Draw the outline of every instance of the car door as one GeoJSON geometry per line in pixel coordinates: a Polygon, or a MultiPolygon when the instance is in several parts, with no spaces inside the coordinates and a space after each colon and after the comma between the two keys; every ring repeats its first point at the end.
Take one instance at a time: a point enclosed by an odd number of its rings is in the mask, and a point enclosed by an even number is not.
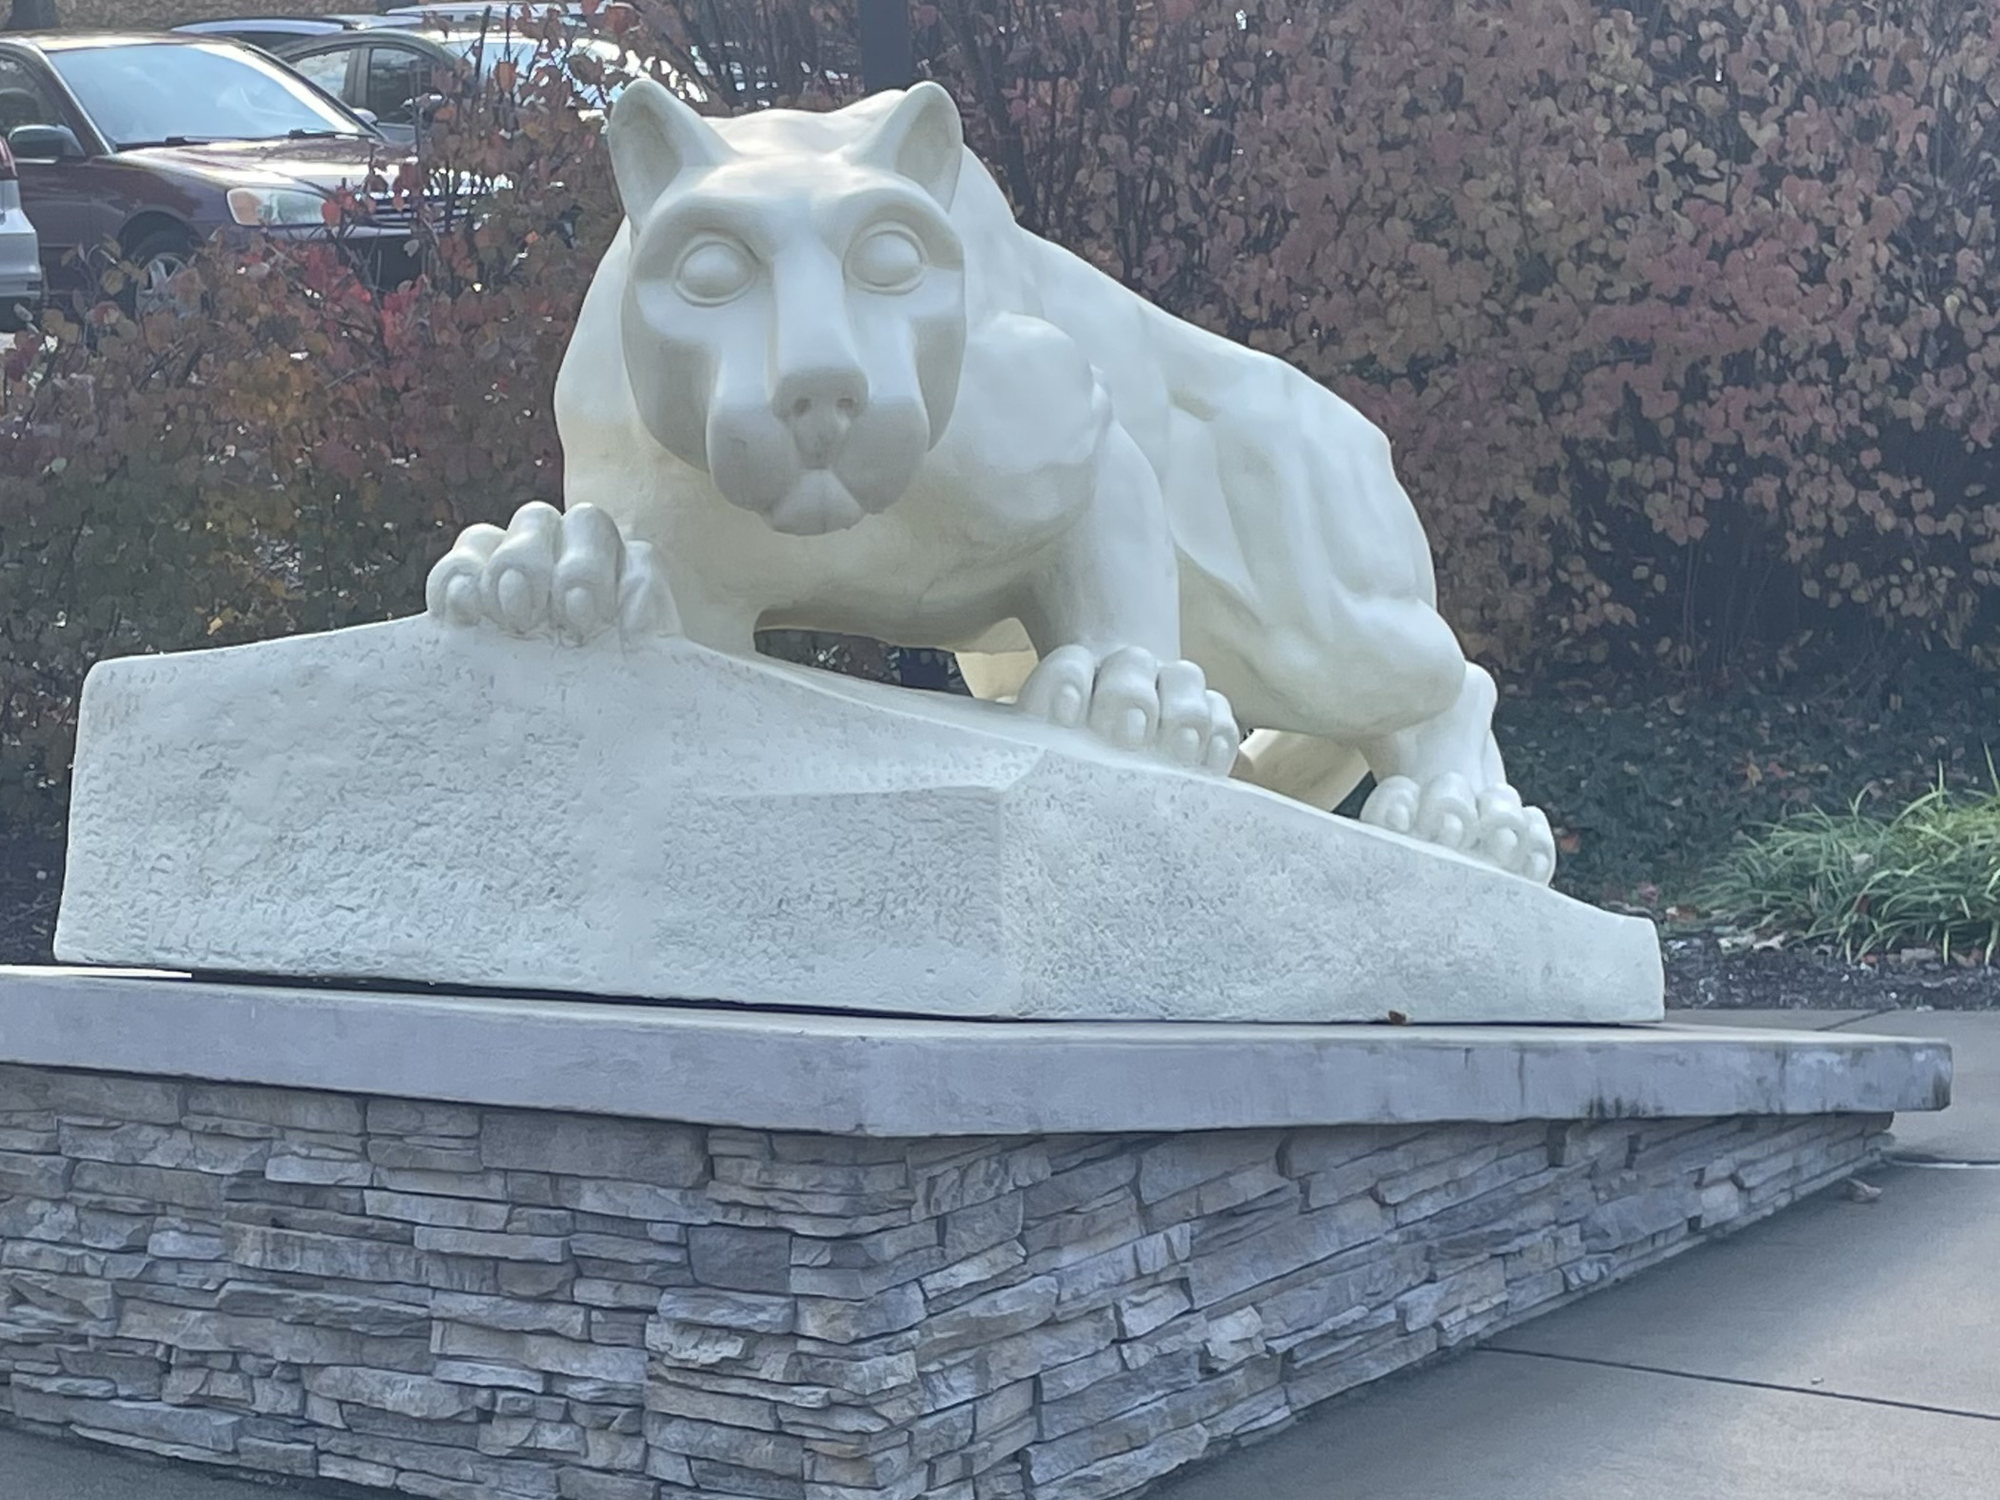
{"type": "Polygon", "coordinates": [[[28,155],[15,148],[23,210],[37,231],[45,279],[52,292],[75,290],[95,285],[95,276],[84,261],[113,239],[123,216],[115,192],[102,179],[102,159],[91,155],[100,144],[86,121],[78,117],[62,90],[32,53],[0,46],[0,131],[9,135],[24,126],[58,126],[74,132],[86,155],[63,157],[28,155]]]}
{"type": "Polygon", "coordinates": [[[409,42],[383,37],[372,39],[364,49],[363,104],[375,116],[384,136],[402,145],[415,140],[421,100],[438,91],[438,59],[426,49],[409,42]]]}

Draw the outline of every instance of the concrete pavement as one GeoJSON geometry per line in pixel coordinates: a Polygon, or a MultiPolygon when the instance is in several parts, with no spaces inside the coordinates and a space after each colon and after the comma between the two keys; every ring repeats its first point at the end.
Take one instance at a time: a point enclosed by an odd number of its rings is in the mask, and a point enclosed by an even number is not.
{"type": "Polygon", "coordinates": [[[302,1491],[228,1478],[202,1466],[136,1458],[111,1450],[57,1441],[0,1427],[0,1500],[261,1500],[279,1500],[286,1495],[300,1495],[302,1491]]]}
{"type": "MultiPolygon", "coordinates": [[[[2000,1169],[1891,1164],[1868,1178],[1882,1196],[1864,1204],[1836,1191],[1506,1335],[1460,1360],[1363,1392],[1262,1446],[1169,1482],[1156,1500],[1856,1500],[1968,1500],[2000,1494],[2000,1283],[2000,1169]]],[[[1701,1012],[1684,1015],[1691,1022],[1945,1037],[1955,1046],[1955,1104],[1943,1114],[1898,1117],[1895,1156],[1914,1161],[2000,1161],[2000,1013],[1701,1012]]]]}
{"type": "Polygon", "coordinates": [[[1153,1500],[1667,1500],[1976,1500],[1992,1495],[2000,1464],[2000,1423],[1799,1396],[1642,1372],[1482,1352],[1410,1377],[1159,1490],[1153,1500]]]}
{"type": "MultiPolygon", "coordinates": [[[[1835,1192],[1508,1334],[1454,1362],[1386,1383],[1309,1419],[1287,1434],[1168,1482],[1156,1500],[1979,1500],[2000,1492],[2000,1281],[2000,1166],[1890,1165],[1869,1178],[1883,1193],[1865,1204],[1835,1192]]],[[[1955,1104],[1942,1115],[1898,1117],[1896,1155],[1912,1162],[2000,1162],[2000,1013],[1785,1012],[1688,1012],[1694,1024],[1758,1025],[1945,1037],[1955,1046],[1955,1104]]],[[[0,1500],[249,1500],[274,1491],[188,1467],[169,1467],[0,1430],[0,1500]]]]}
{"type": "Polygon", "coordinates": [[[2000,1164],[2000,1012],[1898,1012],[1868,1018],[1839,1029],[1883,1035],[1945,1039],[1953,1046],[1954,1104],[1941,1114],[1900,1114],[1894,1123],[1895,1155],[1912,1160],[2000,1164]]]}

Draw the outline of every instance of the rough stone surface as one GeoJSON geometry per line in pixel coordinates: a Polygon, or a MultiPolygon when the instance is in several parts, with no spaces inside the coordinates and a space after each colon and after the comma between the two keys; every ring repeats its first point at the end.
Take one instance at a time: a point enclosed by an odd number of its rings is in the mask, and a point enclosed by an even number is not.
{"type": "MultiPolygon", "coordinates": [[[[1151,763],[998,705],[881,687],[672,641],[581,647],[450,630],[426,618],[214,651],[103,662],[82,693],[67,870],[54,949],[67,962],[318,977],[387,979],[963,1017],[1326,1021],[1639,1022],[1663,1018],[1663,964],[1652,924],[1588,907],[1531,881],[1248,785],[1151,763]],[[530,779],[576,789],[558,817],[505,820],[507,857],[496,861],[496,788],[530,779]]],[[[504,1156],[562,1156],[561,1128],[546,1142],[496,1143],[504,1156]]]]}
{"type": "Polygon", "coordinates": [[[0,1417],[86,1439],[224,1466],[458,1500],[1115,1500],[1178,1468],[1273,1431],[1309,1406],[1500,1329],[1773,1211],[1868,1162],[1887,1122],[1881,1114],[1361,1126],[1213,1133],[870,1139],[620,1120],[0,1066],[0,1116],[45,1120],[0,1168],[0,1417]],[[480,1165],[453,1173],[382,1164],[447,1140],[480,1165]],[[334,1161],[365,1164],[333,1180],[270,1176],[271,1160],[334,1161]]]}
{"type": "MultiPolygon", "coordinates": [[[[1340,1143],[1314,1170],[1327,1171],[1407,1137],[1413,1122],[1875,1113],[1946,1108],[1951,1050],[1941,1042],[1840,1032],[1764,1032],[1671,1025],[1638,1028],[1120,1023],[983,1023],[453,995],[361,992],[57,968],[0,968],[0,1063],[281,1083],[299,1090],[454,1100],[486,1106],[848,1138],[1191,1132],[1340,1125],[1383,1126],[1340,1143]]],[[[378,1188],[424,1198],[491,1200],[509,1168],[482,1165],[479,1142],[455,1128],[435,1134],[370,1122],[378,1188]]],[[[622,1176],[568,1177],[551,1167],[555,1186],[537,1205],[672,1220],[688,1216],[690,1189],[622,1176]]],[[[792,1164],[763,1168],[727,1148],[718,1155],[707,1221],[737,1223],[735,1199],[764,1202],[783,1189],[801,1215],[828,1201],[783,1181],[792,1164]]],[[[1240,1166],[1229,1181],[1189,1185],[1152,1208],[1178,1218],[1199,1216],[1271,1185],[1262,1160],[1240,1166]]],[[[153,1180],[199,1194],[213,1183],[199,1172],[91,1161],[76,1170],[101,1182],[153,1180]]],[[[904,1189],[869,1178],[866,1210],[890,1230],[905,1216],[904,1189]]],[[[158,1122],[159,1096],[134,1088],[128,1119],[158,1122]]],[[[954,1251],[991,1229],[971,1212],[951,1228],[954,1251]]],[[[996,1199],[1021,1184],[966,1196],[960,1208],[1012,1212],[996,1199]]],[[[868,1166],[880,1142],[843,1147],[842,1166],[868,1166]]],[[[946,1173],[924,1184],[927,1210],[956,1188],[946,1173]]],[[[508,1225],[406,1215],[442,1227],[501,1229],[508,1225]]],[[[684,1144],[664,1131],[659,1161],[683,1162],[684,1144]]]]}

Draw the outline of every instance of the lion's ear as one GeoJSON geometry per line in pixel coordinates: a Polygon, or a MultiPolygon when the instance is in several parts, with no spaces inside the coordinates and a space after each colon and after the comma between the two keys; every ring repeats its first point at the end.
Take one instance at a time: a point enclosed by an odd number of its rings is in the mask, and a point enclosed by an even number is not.
{"type": "Polygon", "coordinates": [[[947,91],[929,80],[911,86],[888,114],[850,153],[854,159],[893,171],[914,180],[948,210],[954,194],[963,154],[963,127],[957,106],[947,91]]]}
{"type": "Polygon", "coordinates": [[[676,179],[690,169],[715,166],[731,157],[731,148],[713,128],[658,81],[646,77],[631,84],[620,94],[611,111],[606,133],[619,197],[629,220],[638,223],[676,179]]]}

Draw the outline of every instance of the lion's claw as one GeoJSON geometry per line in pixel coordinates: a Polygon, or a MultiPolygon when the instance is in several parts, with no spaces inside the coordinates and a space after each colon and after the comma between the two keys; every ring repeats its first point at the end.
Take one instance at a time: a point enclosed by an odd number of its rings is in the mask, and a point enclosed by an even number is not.
{"type": "Polygon", "coordinates": [[[1085,646],[1072,643],[1053,652],[1036,666],[1019,694],[1018,705],[1024,711],[1061,727],[1084,727],[1118,748],[1156,755],[1176,764],[1226,775],[1236,759],[1240,736],[1231,708],[1222,696],[1208,688],[1200,667],[1188,661],[1162,662],[1139,648],[1122,648],[1100,656],[1085,646]]]}
{"type": "Polygon", "coordinates": [[[650,545],[626,541],[611,518],[591,505],[579,505],[564,513],[538,501],[522,507],[505,530],[486,524],[469,528],[430,573],[425,594],[431,617],[459,627],[488,623],[516,636],[552,635],[574,643],[586,642],[615,629],[629,640],[676,633],[679,628],[671,598],[650,545]]]}
{"type": "Polygon", "coordinates": [[[1362,808],[1361,819],[1367,823],[1466,854],[1541,885],[1552,879],[1557,852],[1548,818],[1540,809],[1524,806],[1516,790],[1501,783],[1476,793],[1465,776],[1445,773],[1422,784],[1408,777],[1392,776],[1379,783],[1362,808]]]}

